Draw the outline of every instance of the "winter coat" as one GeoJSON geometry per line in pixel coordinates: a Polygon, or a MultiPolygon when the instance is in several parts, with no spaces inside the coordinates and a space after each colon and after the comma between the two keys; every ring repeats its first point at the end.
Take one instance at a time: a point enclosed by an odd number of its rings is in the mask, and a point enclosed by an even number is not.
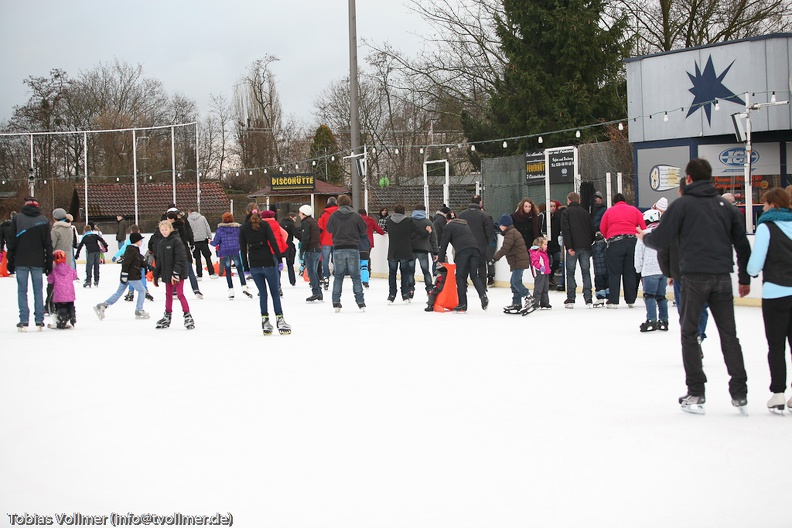
{"type": "Polygon", "coordinates": [[[521,269],[529,269],[531,264],[530,256],[525,244],[524,238],[520,232],[513,226],[508,226],[503,232],[503,244],[493,257],[496,262],[505,256],[510,267],[510,271],[521,269]]]}
{"type": "Polygon", "coordinates": [[[52,270],[52,245],[50,225],[46,217],[41,214],[38,207],[31,204],[22,207],[20,213],[16,215],[12,221],[11,231],[14,235],[6,241],[8,249],[8,273],[14,272],[15,268],[20,266],[43,268],[47,274],[52,270]]]}
{"type": "Polygon", "coordinates": [[[557,211],[555,214],[551,214],[551,235],[548,239],[548,253],[552,254],[561,251],[561,246],[559,243],[559,238],[562,234],[561,229],[561,212],[557,211]]]}
{"type": "Polygon", "coordinates": [[[433,232],[434,233],[439,247],[440,242],[442,239],[443,231],[447,221],[445,214],[438,212],[434,215],[432,222],[433,232]]]}
{"type": "Polygon", "coordinates": [[[568,249],[589,251],[594,239],[594,234],[592,222],[590,214],[578,202],[573,202],[561,213],[561,230],[563,237],[564,246],[568,249]]]}
{"type": "Polygon", "coordinates": [[[369,243],[369,249],[374,248],[374,239],[373,235],[375,232],[381,235],[385,235],[387,233],[382,229],[377,221],[371,217],[367,215],[361,215],[361,216],[365,223],[367,228],[367,235],[369,243]]]}
{"type": "Polygon", "coordinates": [[[593,228],[595,232],[601,231],[601,220],[607,209],[607,205],[603,203],[598,205],[593,205],[592,210],[592,218],[593,228]]]}
{"type": "Polygon", "coordinates": [[[300,251],[301,258],[307,250],[317,250],[321,249],[320,236],[321,231],[315,219],[311,216],[307,216],[301,220],[301,234],[300,238],[301,242],[300,251]]]}
{"type": "Polygon", "coordinates": [[[193,242],[201,242],[211,240],[211,229],[209,224],[205,217],[196,211],[194,211],[188,215],[187,220],[192,232],[193,238],[193,242]]]}
{"type": "Polygon", "coordinates": [[[792,271],[788,265],[792,254],[792,210],[776,208],[772,208],[762,214],[758,221],[755,236],[753,250],[746,269],[750,275],[755,277],[762,271],[762,299],[775,299],[792,296],[792,271]]]}
{"type": "Polygon", "coordinates": [[[73,251],[74,247],[73,233],[74,231],[71,224],[65,221],[57,221],[52,225],[51,232],[51,236],[53,247],[53,252],[57,250],[61,250],[65,253],[68,265],[72,267],[74,260],[74,255],[73,251]]]}
{"type": "Polygon", "coordinates": [[[426,239],[429,233],[423,228],[419,227],[413,219],[404,215],[403,213],[393,213],[386,222],[388,234],[388,260],[413,260],[413,253],[412,236],[419,237],[426,239]]]}
{"type": "Polygon", "coordinates": [[[5,250],[9,241],[15,235],[11,228],[11,220],[4,220],[0,225],[0,251],[5,250]]]}
{"type": "Polygon", "coordinates": [[[281,260],[281,256],[278,252],[277,240],[270,224],[263,219],[260,220],[258,229],[254,229],[253,222],[247,222],[241,227],[239,235],[239,242],[241,251],[243,267],[247,270],[254,268],[265,267],[271,268],[276,266],[281,260]]]}
{"type": "MultiPolygon", "coordinates": [[[[332,240],[333,249],[358,249],[361,236],[366,235],[367,231],[365,223],[359,214],[349,206],[341,206],[330,216],[326,223],[326,232],[330,233],[332,240]]],[[[325,245],[323,240],[322,245],[325,245]]]]}
{"type": "Polygon", "coordinates": [[[181,217],[173,221],[173,227],[178,233],[185,247],[188,262],[192,264],[192,254],[191,249],[194,244],[193,232],[188,222],[184,221],[181,217]]]}
{"type": "Polygon", "coordinates": [[[47,278],[48,284],[53,284],[52,299],[52,303],[61,303],[74,302],[76,297],[74,286],[74,282],[78,277],[76,271],[65,261],[54,266],[54,268],[47,278]]]}
{"type": "MultiPolygon", "coordinates": [[[[634,269],[643,276],[664,275],[659,263],[656,250],[649,248],[640,240],[637,240],[634,252],[634,269]]],[[[659,224],[654,223],[647,229],[650,230],[659,224]]]]}
{"type": "MultiPolygon", "coordinates": [[[[439,249],[436,235],[433,230],[428,236],[420,235],[411,236],[412,253],[430,253],[433,255],[437,255],[439,249]]],[[[419,210],[414,210],[411,215],[416,226],[425,232],[427,227],[432,227],[432,223],[427,217],[425,211],[419,210]]]]}
{"type": "Polygon", "coordinates": [[[737,256],[739,284],[750,285],[750,277],[745,269],[751,253],[751,248],[745,233],[744,220],[739,210],[722,198],[710,180],[699,180],[686,186],[682,196],[676,199],[670,204],[657,228],[644,236],[643,243],[648,247],[660,249],[670,245],[675,237],[679,240],[679,266],[682,276],[692,273],[709,274],[730,274],[734,267],[733,254],[736,249],[737,256]]]}
{"type": "Polygon", "coordinates": [[[600,230],[606,240],[619,235],[636,235],[636,226],[645,229],[646,225],[641,212],[635,207],[630,205],[623,201],[618,201],[612,207],[606,210],[602,217],[600,224],[600,230]]]}
{"type": "MultiPolygon", "coordinates": [[[[477,246],[482,255],[486,255],[486,248],[495,236],[492,218],[482,210],[480,205],[472,203],[466,209],[459,213],[458,218],[466,221],[477,242],[477,246]]],[[[457,252],[460,250],[454,246],[457,252]]]]}
{"type": "Polygon", "coordinates": [[[300,234],[293,219],[289,216],[285,216],[280,222],[280,227],[286,231],[287,235],[287,244],[291,252],[295,251],[295,247],[294,240],[296,237],[299,241],[300,234]]]}
{"type": "Polygon", "coordinates": [[[550,259],[547,252],[543,250],[538,246],[534,245],[529,250],[531,264],[537,275],[547,275],[551,273],[550,259]]]}
{"type": "Polygon", "coordinates": [[[478,243],[466,221],[464,219],[456,218],[447,223],[443,232],[443,237],[440,246],[438,256],[438,262],[445,262],[447,249],[449,244],[453,246],[454,250],[458,253],[466,249],[478,249],[478,243]]]}
{"type": "Polygon", "coordinates": [[[121,219],[123,220],[117,221],[117,228],[116,241],[122,242],[126,239],[127,235],[130,225],[129,221],[124,218],[121,219]]]}
{"type": "Polygon", "coordinates": [[[141,280],[143,275],[142,271],[144,260],[137,245],[133,244],[128,244],[123,255],[123,261],[121,269],[122,274],[127,273],[128,280],[141,280]]]}
{"type": "Polygon", "coordinates": [[[513,226],[521,235],[525,241],[526,249],[530,247],[535,239],[540,236],[540,221],[539,216],[532,210],[530,214],[526,216],[523,210],[518,210],[511,214],[513,221],[513,226]]]}
{"type": "Polygon", "coordinates": [[[219,223],[216,230],[214,237],[211,244],[217,248],[217,256],[221,258],[239,255],[240,251],[240,224],[235,222],[229,223],[219,223]]]}
{"type": "Polygon", "coordinates": [[[103,249],[100,245],[100,240],[104,248],[108,248],[107,242],[97,233],[90,230],[84,234],[77,248],[76,254],[76,258],[78,258],[83,247],[85,247],[87,253],[102,253],[103,249]]]}
{"type": "Polygon", "coordinates": [[[163,238],[161,242],[157,245],[156,258],[156,264],[153,272],[155,280],[160,280],[164,282],[170,282],[173,277],[177,277],[181,280],[188,276],[187,268],[188,264],[185,247],[177,232],[173,231],[167,237],[163,238]]]}
{"type": "MultiPolygon", "coordinates": [[[[338,210],[338,206],[333,205],[325,208],[317,221],[319,228],[321,229],[320,242],[322,246],[333,246],[333,236],[327,229],[327,225],[331,215],[338,210]]],[[[357,248],[357,241],[355,246],[357,248]]]]}

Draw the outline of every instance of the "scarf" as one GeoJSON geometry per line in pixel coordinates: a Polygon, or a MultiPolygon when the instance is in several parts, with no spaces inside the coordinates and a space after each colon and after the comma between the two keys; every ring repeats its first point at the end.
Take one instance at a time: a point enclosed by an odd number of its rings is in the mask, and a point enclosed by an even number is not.
{"type": "Polygon", "coordinates": [[[761,215],[757,222],[759,224],[769,222],[792,222],[792,210],[784,208],[785,209],[777,208],[772,208],[761,215]]]}

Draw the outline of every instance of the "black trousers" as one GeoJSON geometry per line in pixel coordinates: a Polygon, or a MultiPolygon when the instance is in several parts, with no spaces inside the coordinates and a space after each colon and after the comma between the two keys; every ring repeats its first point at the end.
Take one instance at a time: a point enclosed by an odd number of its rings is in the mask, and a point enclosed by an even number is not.
{"type": "Polygon", "coordinates": [[[770,389],[771,393],[784,393],[786,386],[786,364],[785,357],[786,343],[789,342],[792,351],[792,296],[771,299],[762,299],[762,312],[768,348],[768,362],[771,378],[770,389]]]}
{"type": "Polygon", "coordinates": [[[467,306],[467,278],[470,276],[473,285],[481,298],[486,294],[485,286],[486,278],[486,262],[484,262],[485,266],[485,278],[483,282],[477,272],[481,258],[479,250],[475,248],[468,248],[456,253],[455,257],[456,269],[456,280],[458,292],[459,306],[467,306]]]}
{"type": "Polygon", "coordinates": [[[736,334],[731,278],[729,274],[686,274],[683,276],[684,290],[680,322],[682,351],[688,393],[692,395],[704,395],[707,378],[703,371],[701,353],[697,340],[699,321],[704,304],[708,303],[710,311],[718,329],[724,359],[730,379],[729,384],[729,392],[733,398],[745,397],[747,393],[747,375],[745,370],[741,346],[736,334]]]}
{"type": "Polygon", "coordinates": [[[626,304],[634,304],[637,297],[637,275],[634,265],[634,257],[637,238],[631,237],[618,240],[609,244],[607,248],[606,257],[609,281],[608,283],[609,291],[608,301],[612,304],[619,304],[621,286],[623,282],[624,297],[626,304]]]}
{"type": "Polygon", "coordinates": [[[194,242],[194,246],[193,255],[195,259],[196,271],[196,276],[201,277],[203,273],[202,261],[201,260],[201,255],[203,255],[206,261],[208,273],[210,276],[214,274],[214,269],[211,260],[211,252],[208,246],[208,242],[205,240],[203,241],[198,241],[194,242]]]}

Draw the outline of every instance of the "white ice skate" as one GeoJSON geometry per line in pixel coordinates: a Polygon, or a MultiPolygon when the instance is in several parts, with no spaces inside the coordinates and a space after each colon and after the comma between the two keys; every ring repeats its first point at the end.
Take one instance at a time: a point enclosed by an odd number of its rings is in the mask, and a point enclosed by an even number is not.
{"type": "Polygon", "coordinates": [[[785,400],[785,393],[774,393],[770,399],[767,403],[768,410],[772,413],[777,414],[784,414],[785,400]]]}

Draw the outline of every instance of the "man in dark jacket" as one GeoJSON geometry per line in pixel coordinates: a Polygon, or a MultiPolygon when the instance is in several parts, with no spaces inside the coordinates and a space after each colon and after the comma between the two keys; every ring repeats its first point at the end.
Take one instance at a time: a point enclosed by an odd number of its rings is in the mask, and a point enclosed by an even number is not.
{"type": "Polygon", "coordinates": [[[477,241],[465,220],[457,218],[448,221],[444,229],[438,256],[438,262],[446,262],[446,254],[449,243],[453,246],[455,253],[454,260],[456,264],[456,281],[458,292],[459,304],[453,310],[461,313],[467,311],[467,279],[469,275],[480,297],[482,309],[486,310],[489,303],[484,284],[476,272],[482,254],[479,250],[477,241]]]}
{"type": "Polygon", "coordinates": [[[458,218],[462,219],[466,221],[477,243],[480,254],[478,267],[472,271],[478,274],[479,279],[482,281],[486,292],[487,276],[487,262],[486,258],[488,246],[495,236],[495,232],[492,217],[484,212],[481,204],[482,200],[480,195],[474,195],[468,208],[458,214],[458,218]]]}
{"type": "Polygon", "coordinates": [[[388,235],[389,294],[387,299],[390,304],[395,300],[397,291],[396,276],[400,270],[401,276],[401,292],[403,301],[410,302],[414,293],[414,271],[411,265],[413,254],[411,236],[426,238],[431,232],[431,227],[420,228],[411,217],[405,216],[405,209],[404,205],[399,204],[394,207],[394,212],[386,221],[386,228],[388,235]]]}
{"type": "MultiPolygon", "coordinates": [[[[447,222],[446,215],[451,212],[451,209],[444,204],[435,214],[432,219],[432,228],[438,245],[442,239],[443,230],[447,222]]],[[[433,275],[436,275],[436,266],[437,262],[435,258],[432,264],[432,271],[433,275]]]]}
{"type": "Polygon", "coordinates": [[[296,286],[296,277],[294,267],[296,252],[294,241],[295,236],[299,241],[299,232],[297,229],[295,221],[297,213],[289,212],[281,219],[280,224],[281,228],[285,230],[287,234],[287,251],[283,256],[285,257],[287,270],[289,281],[292,286],[296,286]]]}
{"type": "Polygon", "coordinates": [[[706,377],[704,373],[697,338],[699,320],[704,302],[708,304],[719,331],[722,351],[730,378],[729,389],[733,405],[743,412],[747,404],[747,379],[741,347],[736,334],[731,276],[734,266],[732,247],[737,252],[739,292],[740,298],[750,294],[750,278],[746,269],[751,250],[740,213],[719,195],[711,180],[712,168],[706,160],[698,158],[690,161],[686,168],[686,186],[683,195],[669,206],[660,224],[648,234],[638,228],[638,235],[647,247],[659,250],[670,245],[676,237],[679,243],[679,266],[684,288],[681,322],[681,335],[683,362],[686,374],[687,394],[678,400],[683,410],[689,412],[703,412],[706,377]]]}
{"type": "Polygon", "coordinates": [[[119,214],[120,215],[116,215],[117,223],[117,228],[116,239],[118,246],[119,251],[125,243],[128,232],[130,225],[129,221],[124,218],[124,216],[119,214]]]}
{"type": "Polygon", "coordinates": [[[577,287],[575,279],[575,272],[578,261],[580,263],[583,285],[583,296],[587,307],[593,307],[592,298],[592,287],[590,270],[591,248],[594,238],[593,226],[591,217],[587,210],[580,205],[580,196],[574,192],[567,194],[568,207],[561,213],[561,230],[566,251],[565,257],[566,269],[566,282],[567,298],[564,302],[565,308],[574,308],[577,287]]]}
{"type": "Polygon", "coordinates": [[[37,200],[32,197],[26,197],[21,211],[11,220],[11,230],[13,237],[6,241],[9,273],[16,273],[18,292],[19,322],[16,326],[20,332],[25,332],[29,324],[28,281],[29,276],[33,287],[34,301],[34,319],[36,327],[41,331],[44,327],[43,273],[50,274],[53,266],[51,232],[47,218],[41,214],[37,200]]]}
{"type": "Polygon", "coordinates": [[[312,295],[305,300],[308,302],[319,302],[323,301],[323,296],[318,273],[319,260],[321,255],[320,230],[316,221],[312,216],[313,210],[310,205],[302,205],[299,209],[298,213],[301,220],[300,252],[300,256],[308,273],[312,295]]]}
{"type": "Polygon", "coordinates": [[[360,310],[365,311],[364,295],[360,271],[360,253],[359,248],[361,237],[367,235],[366,224],[357,212],[351,207],[352,203],[351,199],[348,195],[342,194],[337,199],[338,208],[328,219],[326,225],[326,231],[332,235],[333,271],[334,278],[332,294],[333,306],[339,312],[341,308],[341,298],[344,275],[349,274],[352,281],[355,300],[360,310]]]}

